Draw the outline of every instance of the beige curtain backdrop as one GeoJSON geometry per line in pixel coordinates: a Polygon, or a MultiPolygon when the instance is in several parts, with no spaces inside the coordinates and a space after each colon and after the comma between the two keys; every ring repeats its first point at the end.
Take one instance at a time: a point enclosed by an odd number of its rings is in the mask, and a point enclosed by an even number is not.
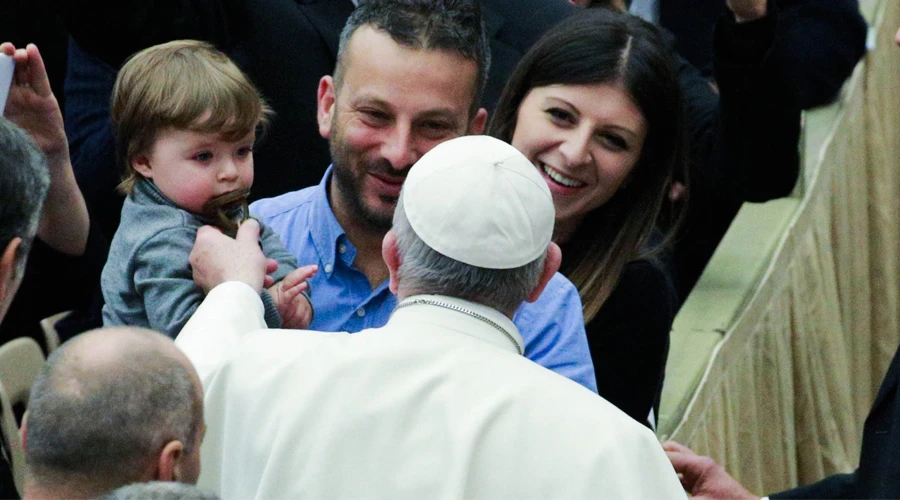
{"type": "Polygon", "coordinates": [[[805,151],[815,159],[803,199],[756,291],[715,351],[704,376],[672,438],[714,458],[750,490],[760,495],[815,481],[832,473],[851,471],[857,466],[863,421],[900,339],[900,154],[900,50],[892,41],[900,20],[900,1],[881,1],[872,25],[877,27],[876,48],[859,67],[846,88],[843,102],[822,151],[805,151]]]}

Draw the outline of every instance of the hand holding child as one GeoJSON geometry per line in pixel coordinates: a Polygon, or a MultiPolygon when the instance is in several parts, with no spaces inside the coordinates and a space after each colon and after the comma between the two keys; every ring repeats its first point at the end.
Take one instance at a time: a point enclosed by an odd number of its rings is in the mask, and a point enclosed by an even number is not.
{"type": "Polygon", "coordinates": [[[272,263],[263,255],[258,242],[260,228],[257,221],[250,219],[239,227],[236,237],[233,239],[225,235],[217,228],[210,226],[201,227],[198,231],[194,246],[189,257],[195,283],[206,293],[222,283],[229,281],[242,281],[258,291],[262,290],[263,286],[266,282],[266,274],[274,270],[272,263]]]}
{"type": "Polygon", "coordinates": [[[319,266],[313,265],[299,267],[287,275],[284,279],[268,289],[281,316],[284,328],[293,329],[304,329],[308,328],[313,318],[313,308],[307,297],[301,293],[309,287],[307,280],[317,272],[319,266]]]}

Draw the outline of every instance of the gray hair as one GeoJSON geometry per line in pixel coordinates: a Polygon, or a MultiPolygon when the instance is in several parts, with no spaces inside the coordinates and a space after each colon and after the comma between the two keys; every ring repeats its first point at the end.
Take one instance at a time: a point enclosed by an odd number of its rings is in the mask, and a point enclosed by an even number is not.
{"type": "Polygon", "coordinates": [[[348,19],[341,33],[334,79],[336,89],[340,88],[344,69],[341,62],[348,42],[357,29],[364,26],[370,26],[389,35],[393,41],[404,47],[419,50],[437,50],[454,51],[466,59],[474,61],[477,66],[475,94],[469,115],[474,115],[480,104],[490,64],[490,50],[479,5],[475,0],[363,0],[348,19]]]}
{"type": "MultiPolygon", "coordinates": [[[[192,453],[202,424],[202,395],[198,394],[192,374],[181,362],[154,349],[129,349],[99,369],[85,362],[84,349],[71,349],[77,338],[55,350],[32,386],[28,411],[26,460],[28,478],[39,484],[60,484],[76,479],[116,487],[137,481],[148,460],[157,456],[168,441],[177,440],[183,442],[185,453],[192,453]]],[[[142,332],[146,335],[161,335],[154,332],[142,332]]]]}
{"type": "Polygon", "coordinates": [[[536,286],[543,270],[546,252],[541,257],[521,267],[509,269],[491,269],[474,266],[454,260],[432,249],[420,239],[411,226],[406,215],[401,195],[398,200],[393,219],[393,230],[396,236],[398,252],[401,258],[398,276],[406,292],[447,295],[478,303],[509,314],[516,310],[536,286]]]}
{"type": "Polygon", "coordinates": [[[42,205],[50,184],[48,167],[44,156],[27,134],[8,120],[0,116],[0,253],[4,250],[15,237],[23,239],[16,256],[20,274],[37,229],[42,205]]]}
{"type": "Polygon", "coordinates": [[[121,487],[101,497],[96,500],[218,500],[219,496],[212,492],[203,490],[196,486],[178,482],[150,481],[152,482],[136,483],[121,487]]]}

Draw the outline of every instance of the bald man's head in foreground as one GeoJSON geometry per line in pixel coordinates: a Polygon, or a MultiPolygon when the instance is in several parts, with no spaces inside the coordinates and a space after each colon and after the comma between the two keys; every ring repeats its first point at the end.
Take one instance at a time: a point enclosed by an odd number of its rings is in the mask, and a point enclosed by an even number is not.
{"type": "Polygon", "coordinates": [[[64,344],[51,355],[32,388],[26,421],[22,429],[26,460],[25,498],[64,497],[93,497],[127,484],[155,480],[194,483],[199,475],[199,449],[204,430],[201,383],[191,363],[169,338],[153,331],[135,328],[117,327],[87,332],[64,344]]]}

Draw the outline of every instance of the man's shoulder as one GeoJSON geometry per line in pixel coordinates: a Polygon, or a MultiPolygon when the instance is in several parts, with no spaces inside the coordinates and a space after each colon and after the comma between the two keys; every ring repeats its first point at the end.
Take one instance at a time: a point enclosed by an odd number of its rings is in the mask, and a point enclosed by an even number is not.
{"type": "Polygon", "coordinates": [[[571,281],[561,273],[557,272],[552,277],[545,287],[543,292],[535,303],[536,307],[542,307],[538,304],[562,304],[569,305],[573,302],[580,308],[581,306],[580,297],[577,289],[571,281]]]}
{"type": "Polygon", "coordinates": [[[304,213],[309,210],[316,196],[318,186],[313,186],[299,190],[290,192],[276,197],[260,199],[254,202],[250,205],[251,214],[265,222],[285,216],[293,216],[299,213],[304,213]]]}

